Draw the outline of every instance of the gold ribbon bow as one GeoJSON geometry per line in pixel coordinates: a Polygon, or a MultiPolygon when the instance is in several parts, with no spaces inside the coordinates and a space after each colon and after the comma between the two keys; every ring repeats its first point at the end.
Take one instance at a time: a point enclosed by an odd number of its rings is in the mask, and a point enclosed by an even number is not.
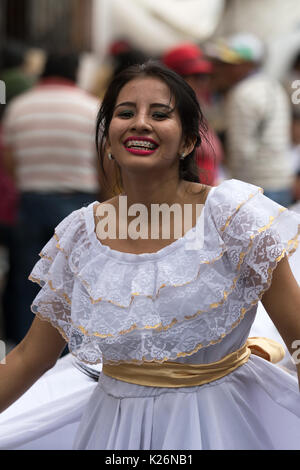
{"type": "Polygon", "coordinates": [[[283,347],[275,341],[267,338],[258,337],[249,338],[244,345],[238,350],[233,352],[216,362],[205,364],[194,364],[170,362],[159,363],[155,362],[146,362],[142,364],[124,363],[113,365],[103,364],[102,373],[118,380],[139,385],[155,387],[174,388],[197,386],[217,380],[229,374],[239,367],[247,362],[251,354],[257,355],[273,363],[278,362],[283,359],[285,352],[283,347]]]}

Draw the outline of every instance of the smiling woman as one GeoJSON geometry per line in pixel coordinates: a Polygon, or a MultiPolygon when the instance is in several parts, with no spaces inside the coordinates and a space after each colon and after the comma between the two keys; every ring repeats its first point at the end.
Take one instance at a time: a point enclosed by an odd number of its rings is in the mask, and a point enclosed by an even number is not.
{"type": "Polygon", "coordinates": [[[198,131],[202,116],[194,92],[179,76],[155,63],[128,68],[112,81],[98,116],[97,139],[102,160],[110,153],[121,173],[124,195],[130,210],[122,212],[123,196],[119,195],[106,202],[120,225],[130,226],[131,217],[136,215],[132,209],[140,203],[150,215],[152,206],[165,204],[167,208],[203,205],[200,216],[194,218],[193,228],[175,241],[174,231],[164,240],[164,221],[159,219],[156,237],[131,237],[128,229],[114,239],[98,239],[97,215],[104,206],[97,201],[72,213],[58,225],[52,238],[41,252],[41,259],[34,267],[29,279],[40,284],[41,290],[31,306],[37,317],[29,333],[18,347],[7,356],[7,363],[0,372],[0,410],[5,409],[48,369],[52,367],[67,340],[70,352],[79,360],[91,364],[103,363],[97,385],[84,410],[74,443],[74,449],[152,450],[171,449],[300,449],[300,404],[297,380],[274,364],[282,358],[282,346],[265,338],[248,338],[260,299],[290,351],[294,353],[293,345],[300,337],[300,289],[290,269],[287,258],[296,251],[300,232],[300,216],[265,197],[261,188],[236,180],[225,181],[212,189],[199,183],[193,173],[194,147],[202,142],[198,131]]]}
{"type": "MultiPolygon", "coordinates": [[[[172,124],[177,124],[177,129],[173,128],[173,138],[182,135],[185,141],[186,150],[179,148],[179,142],[174,146],[174,142],[167,151],[165,158],[171,153],[177,152],[178,160],[178,174],[180,179],[193,182],[199,182],[198,169],[194,157],[195,148],[200,145],[202,140],[206,140],[206,134],[207,128],[196,96],[191,88],[173,72],[154,62],[150,61],[142,66],[132,66],[116,77],[109,86],[97,119],[97,144],[103,171],[104,167],[103,162],[109,150],[109,135],[111,123],[113,132],[117,125],[112,122],[116,119],[127,120],[131,126],[135,123],[139,126],[138,132],[130,133],[126,138],[137,141],[147,136],[147,150],[149,141],[156,146],[154,154],[157,155],[158,142],[151,135],[151,127],[154,123],[157,129],[167,129],[172,124]]],[[[118,163],[117,155],[112,152],[118,163]]]]}
{"type": "MultiPolygon", "coordinates": [[[[189,147],[182,130],[181,122],[168,86],[160,80],[152,77],[143,77],[132,80],[124,86],[119,95],[112,119],[110,123],[106,144],[107,151],[111,152],[120,167],[122,173],[134,172],[139,169],[139,165],[147,165],[147,179],[154,178],[162,180],[162,168],[166,174],[168,179],[173,178],[179,179],[179,156],[183,153],[188,154],[190,149],[194,148],[194,142],[190,142],[189,147]],[[147,157],[153,157],[145,159],[132,158],[132,155],[147,157]],[[160,103],[153,103],[153,96],[160,99],[160,103]],[[123,101],[127,98],[131,101],[123,101]],[[167,105],[170,101],[171,106],[167,105]],[[166,111],[163,114],[162,109],[166,111]]],[[[139,179],[142,175],[139,170],[139,179]]]]}

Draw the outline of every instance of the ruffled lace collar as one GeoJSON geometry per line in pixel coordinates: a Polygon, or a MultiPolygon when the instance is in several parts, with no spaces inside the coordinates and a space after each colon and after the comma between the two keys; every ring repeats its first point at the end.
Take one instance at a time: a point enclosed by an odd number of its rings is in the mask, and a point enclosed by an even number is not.
{"type": "Polygon", "coordinates": [[[93,208],[96,202],[71,214],[58,225],[54,236],[42,250],[41,257],[31,274],[31,279],[43,286],[32,306],[32,312],[52,322],[69,342],[70,351],[86,362],[152,361],[163,362],[193,355],[202,348],[218,343],[238,325],[248,311],[256,309],[257,303],[270,285],[273,271],[284,255],[290,256],[295,250],[300,232],[300,216],[280,206],[264,196],[260,188],[235,180],[229,180],[210,191],[198,222],[204,221],[203,247],[187,251],[185,244],[192,230],[171,244],[154,253],[135,254],[116,251],[102,244],[96,236],[93,208]]]}
{"type": "Polygon", "coordinates": [[[208,210],[208,203],[217,187],[212,187],[208,194],[204,205],[200,215],[197,220],[195,226],[189,230],[180,238],[166,246],[155,252],[138,254],[126,252],[122,252],[111,248],[107,245],[103,245],[97,237],[95,231],[94,206],[99,203],[96,201],[90,204],[85,211],[85,220],[87,232],[90,240],[94,248],[100,250],[102,254],[126,263],[137,263],[149,261],[154,261],[168,255],[190,241],[193,234],[200,225],[208,210]]]}

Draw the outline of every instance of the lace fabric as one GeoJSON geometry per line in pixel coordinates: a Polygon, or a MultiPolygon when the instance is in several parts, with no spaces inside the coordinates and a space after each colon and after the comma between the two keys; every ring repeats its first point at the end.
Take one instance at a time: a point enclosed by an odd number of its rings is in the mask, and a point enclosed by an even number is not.
{"type": "Polygon", "coordinates": [[[235,180],[228,180],[217,187],[207,201],[202,213],[204,220],[204,241],[202,249],[186,250],[186,236],[157,252],[139,255],[117,252],[101,244],[95,236],[94,227],[93,205],[72,213],[56,228],[54,236],[42,250],[41,259],[34,267],[30,279],[40,284],[42,288],[32,305],[32,311],[58,328],[69,343],[69,350],[81,360],[88,363],[99,363],[134,362],[175,360],[195,353],[201,348],[219,342],[237,326],[247,312],[255,306],[270,285],[273,271],[282,257],[291,255],[295,251],[300,230],[300,216],[280,206],[264,196],[260,188],[235,180]]]}

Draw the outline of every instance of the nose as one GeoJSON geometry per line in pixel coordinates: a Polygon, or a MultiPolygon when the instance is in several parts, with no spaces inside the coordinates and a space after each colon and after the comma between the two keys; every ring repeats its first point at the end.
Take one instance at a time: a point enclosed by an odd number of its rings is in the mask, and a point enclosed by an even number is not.
{"type": "Polygon", "coordinates": [[[134,118],[132,122],[131,129],[136,131],[143,132],[150,132],[152,128],[149,117],[146,112],[140,112],[136,113],[134,118]]]}

